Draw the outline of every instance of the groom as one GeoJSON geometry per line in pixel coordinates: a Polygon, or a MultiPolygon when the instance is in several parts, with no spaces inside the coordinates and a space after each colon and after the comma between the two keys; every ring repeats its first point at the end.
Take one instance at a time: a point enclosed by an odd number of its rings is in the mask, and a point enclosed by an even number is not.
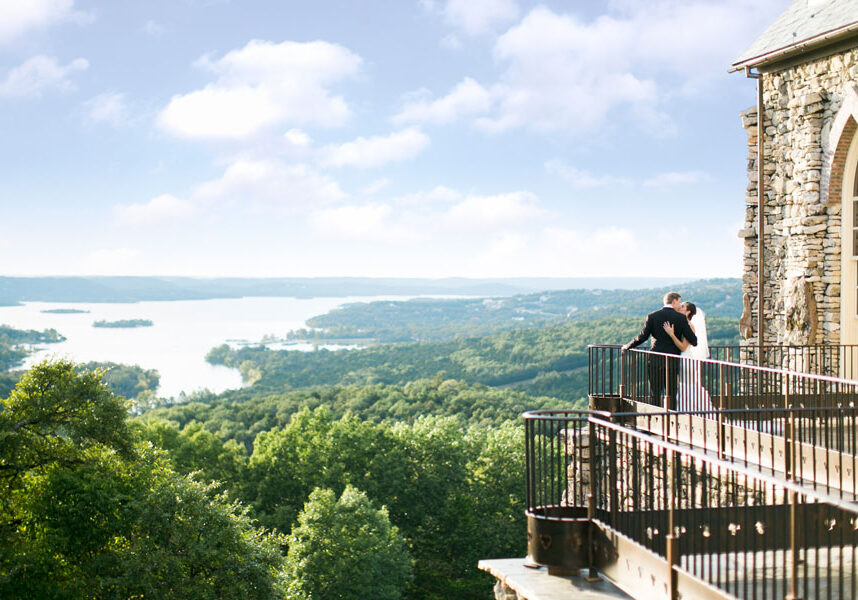
{"type": "Polygon", "coordinates": [[[697,346],[697,339],[685,316],[681,311],[681,296],[675,292],[668,292],[664,297],[664,305],[661,309],[649,314],[639,335],[622,347],[623,353],[638,346],[651,337],[655,339],[649,351],[657,354],[650,355],[648,363],[648,377],[654,405],[661,405],[661,396],[665,388],[665,377],[667,386],[667,408],[675,410],[677,383],[679,371],[679,360],[668,355],[678,355],[682,353],[664,329],[664,323],[673,324],[675,334],[678,339],[684,338],[692,345],[697,346]]]}

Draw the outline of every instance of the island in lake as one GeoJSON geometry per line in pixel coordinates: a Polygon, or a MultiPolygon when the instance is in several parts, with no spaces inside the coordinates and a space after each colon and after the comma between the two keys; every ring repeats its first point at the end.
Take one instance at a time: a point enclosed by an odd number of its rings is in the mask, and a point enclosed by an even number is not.
{"type": "Polygon", "coordinates": [[[55,309],[45,309],[40,311],[41,313],[48,314],[81,314],[90,313],[89,310],[70,308],[57,308],[55,309]]]}
{"type": "Polygon", "coordinates": [[[153,326],[153,321],[146,319],[128,319],[124,320],[111,321],[101,320],[93,322],[93,327],[106,328],[128,328],[149,327],[153,326]]]}

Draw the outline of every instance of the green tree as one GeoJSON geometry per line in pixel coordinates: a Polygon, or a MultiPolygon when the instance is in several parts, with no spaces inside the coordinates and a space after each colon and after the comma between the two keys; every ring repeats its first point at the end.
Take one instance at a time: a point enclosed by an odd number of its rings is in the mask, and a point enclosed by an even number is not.
{"type": "MultiPolygon", "coordinates": [[[[3,401],[0,415],[0,485],[9,486],[19,483],[22,476],[33,469],[52,464],[71,466],[81,463],[92,448],[105,447],[129,456],[132,449],[131,436],[126,422],[127,408],[125,401],[112,394],[105,386],[99,373],[78,374],[73,363],[66,361],[39,363],[22,377],[7,399],[3,401]]],[[[9,498],[8,492],[1,497],[9,498]]]]}
{"type": "Polygon", "coordinates": [[[78,373],[73,364],[65,361],[39,364],[24,376],[7,400],[0,400],[0,579],[0,598],[88,599],[151,598],[225,599],[282,597],[282,540],[253,526],[245,510],[208,486],[174,472],[161,451],[136,441],[134,433],[128,426],[125,402],[106,389],[98,373],[78,373]]]}
{"type": "Polygon", "coordinates": [[[285,531],[290,529],[308,495],[315,487],[330,488],[339,493],[349,484],[362,487],[372,498],[394,505],[409,481],[405,474],[407,458],[403,452],[404,448],[388,427],[362,421],[350,414],[335,422],[327,409],[321,408],[314,411],[304,410],[296,414],[285,428],[262,433],[256,438],[253,454],[250,458],[242,497],[256,509],[258,518],[266,526],[285,531]]]}
{"type": "Polygon", "coordinates": [[[246,450],[234,440],[222,441],[219,437],[205,429],[198,422],[193,422],[181,429],[175,424],[162,419],[152,418],[140,422],[139,426],[142,437],[150,441],[156,446],[165,450],[174,469],[182,474],[196,473],[198,479],[209,482],[217,482],[224,485],[228,483],[234,485],[241,477],[247,461],[246,450]]]}
{"type": "Polygon", "coordinates": [[[379,600],[396,600],[400,598],[410,575],[411,562],[404,539],[395,526],[391,525],[386,508],[376,509],[364,493],[352,486],[347,486],[338,500],[331,489],[317,489],[313,491],[298,518],[298,522],[287,539],[289,547],[287,558],[288,590],[287,597],[291,600],[364,600],[368,598],[379,600]]]}

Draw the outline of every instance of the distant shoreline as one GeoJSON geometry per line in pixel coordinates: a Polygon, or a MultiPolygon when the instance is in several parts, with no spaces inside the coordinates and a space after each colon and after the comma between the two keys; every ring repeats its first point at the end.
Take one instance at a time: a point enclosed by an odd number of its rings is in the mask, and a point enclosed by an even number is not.
{"type": "Polygon", "coordinates": [[[181,277],[0,277],[0,305],[11,306],[26,302],[88,303],[131,303],[149,301],[236,299],[251,297],[281,297],[298,299],[383,296],[429,296],[434,295],[484,297],[505,297],[544,291],[578,289],[650,289],[671,287],[680,288],[685,284],[699,279],[684,277],[643,277],[497,278],[368,278],[346,277],[294,278],[203,278],[181,277]]]}

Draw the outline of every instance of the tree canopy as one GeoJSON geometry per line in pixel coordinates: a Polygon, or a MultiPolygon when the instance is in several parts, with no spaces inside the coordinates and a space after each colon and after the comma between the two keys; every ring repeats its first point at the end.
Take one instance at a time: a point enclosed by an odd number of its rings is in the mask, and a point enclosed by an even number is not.
{"type": "Polygon", "coordinates": [[[311,493],[287,539],[288,549],[287,569],[288,586],[287,599],[292,600],[364,600],[368,598],[379,600],[399,600],[410,577],[411,561],[404,538],[390,521],[385,507],[375,508],[367,495],[349,484],[339,497],[330,489],[317,488],[311,493]]]}
{"type": "Polygon", "coordinates": [[[203,483],[172,470],[162,451],[138,441],[128,423],[125,401],[108,391],[97,372],[79,373],[72,363],[41,363],[26,373],[7,399],[0,403],[0,598],[175,598],[202,599],[279,598],[283,585],[280,537],[255,528],[245,509],[203,483]]]}

